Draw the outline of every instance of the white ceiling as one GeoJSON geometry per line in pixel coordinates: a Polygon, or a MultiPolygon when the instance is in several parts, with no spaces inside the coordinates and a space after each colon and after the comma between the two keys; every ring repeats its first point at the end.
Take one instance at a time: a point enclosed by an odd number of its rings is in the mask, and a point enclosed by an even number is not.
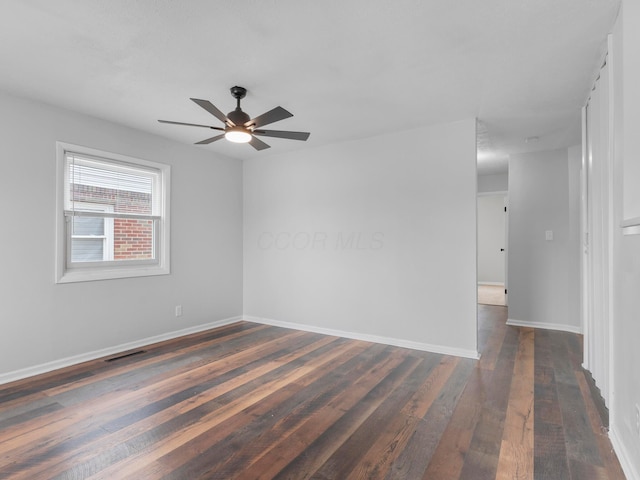
{"type": "Polygon", "coordinates": [[[579,143],[580,113],[606,47],[606,37],[618,11],[620,0],[243,0],[225,1],[201,0],[3,0],[0,18],[0,89],[112,121],[190,144],[212,135],[206,129],[158,124],[157,119],[220,125],[217,120],[191,101],[189,97],[208,99],[226,113],[236,106],[228,88],[237,84],[249,89],[242,108],[254,117],[280,104],[296,116],[266,128],[311,131],[308,142],[268,138],[273,149],[257,152],[250,147],[221,141],[199,147],[241,159],[372,136],[404,129],[474,117],[479,118],[480,173],[502,172],[509,153],[561,147],[579,143]],[[539,137],[537,142],[524,142],[527,137],[539,137]]]}

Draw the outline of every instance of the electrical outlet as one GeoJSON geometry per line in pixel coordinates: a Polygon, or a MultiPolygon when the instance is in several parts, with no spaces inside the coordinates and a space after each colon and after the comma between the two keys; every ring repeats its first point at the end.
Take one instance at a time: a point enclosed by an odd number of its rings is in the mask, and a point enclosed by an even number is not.
{"type": "Polygon", "coordinates": [[[175,316],[177,317],[182,316],[182,307],[181,305],[177,305],[176,307],[175,305],[175,316]]]}
{"type": "Polygon", "coordinates": [[[638,404],[635,405],[636,421],[636,432],[639,437],[640,437],[640,405],[638,404]]]}

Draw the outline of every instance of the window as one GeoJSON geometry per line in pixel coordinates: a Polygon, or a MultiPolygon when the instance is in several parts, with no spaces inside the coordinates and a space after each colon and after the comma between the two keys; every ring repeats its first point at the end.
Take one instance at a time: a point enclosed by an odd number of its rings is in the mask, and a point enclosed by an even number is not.
{"type": "MultiPolygon", "coordinates": [[[[70,231],[71,241],[71,254],[70,263],[114,260],[114,219],[106,217],[96,217],[74,216],[70,220],[72,226],[70,231]]],[[[107,212],[112,213],[114,209],[112,205],[94,203],[76,202],[74,206],[84,212],[99,212],[103,213],[107,212]]]]}
{"type": "Polygon", "coordinates": [[[57,239],[57,283],[165,274],[169,273],[169,180],[170,168],[166,165],[58,142],[57,214],[58,218],[57,239]]]}

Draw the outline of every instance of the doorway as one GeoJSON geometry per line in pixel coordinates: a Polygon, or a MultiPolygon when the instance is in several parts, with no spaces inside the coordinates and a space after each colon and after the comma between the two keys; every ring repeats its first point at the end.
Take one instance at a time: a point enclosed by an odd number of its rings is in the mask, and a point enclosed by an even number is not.
{"type": "Polygon", "coordinates": [[[507,196],[506,192],[495,192],[478,195],[477,206],[477,262],[478,304],[507,306],[506,248],[507,234],[507,223],[506,214],[507,196]]]}

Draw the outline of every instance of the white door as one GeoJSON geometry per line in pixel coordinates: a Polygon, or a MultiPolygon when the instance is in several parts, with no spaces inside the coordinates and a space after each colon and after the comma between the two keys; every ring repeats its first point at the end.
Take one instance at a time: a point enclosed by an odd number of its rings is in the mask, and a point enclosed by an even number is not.
{"type": "Polygon", "coordinates": [[[477,204],[478,217],[478,284],[505,286],[505,240],[506,236],[505,219],[505,194],[493,194],[479,195],[477,204]]]}
{"type": "Polygon", "coordinates": [[[585,109],[586,152],[583,168],[585,177],[583,181],[584,195],[583,206],[586,210],[583,220],[584,248],[583,264],[584,332],[584,365],[591,373],[608,407],[609,404],[610,328],[610,285],[612,216],[610,211],[611,203],[611,191],[609,182],[611,178],[610,123],[609,68],[605,63],[600,73],[585,109]]]}

